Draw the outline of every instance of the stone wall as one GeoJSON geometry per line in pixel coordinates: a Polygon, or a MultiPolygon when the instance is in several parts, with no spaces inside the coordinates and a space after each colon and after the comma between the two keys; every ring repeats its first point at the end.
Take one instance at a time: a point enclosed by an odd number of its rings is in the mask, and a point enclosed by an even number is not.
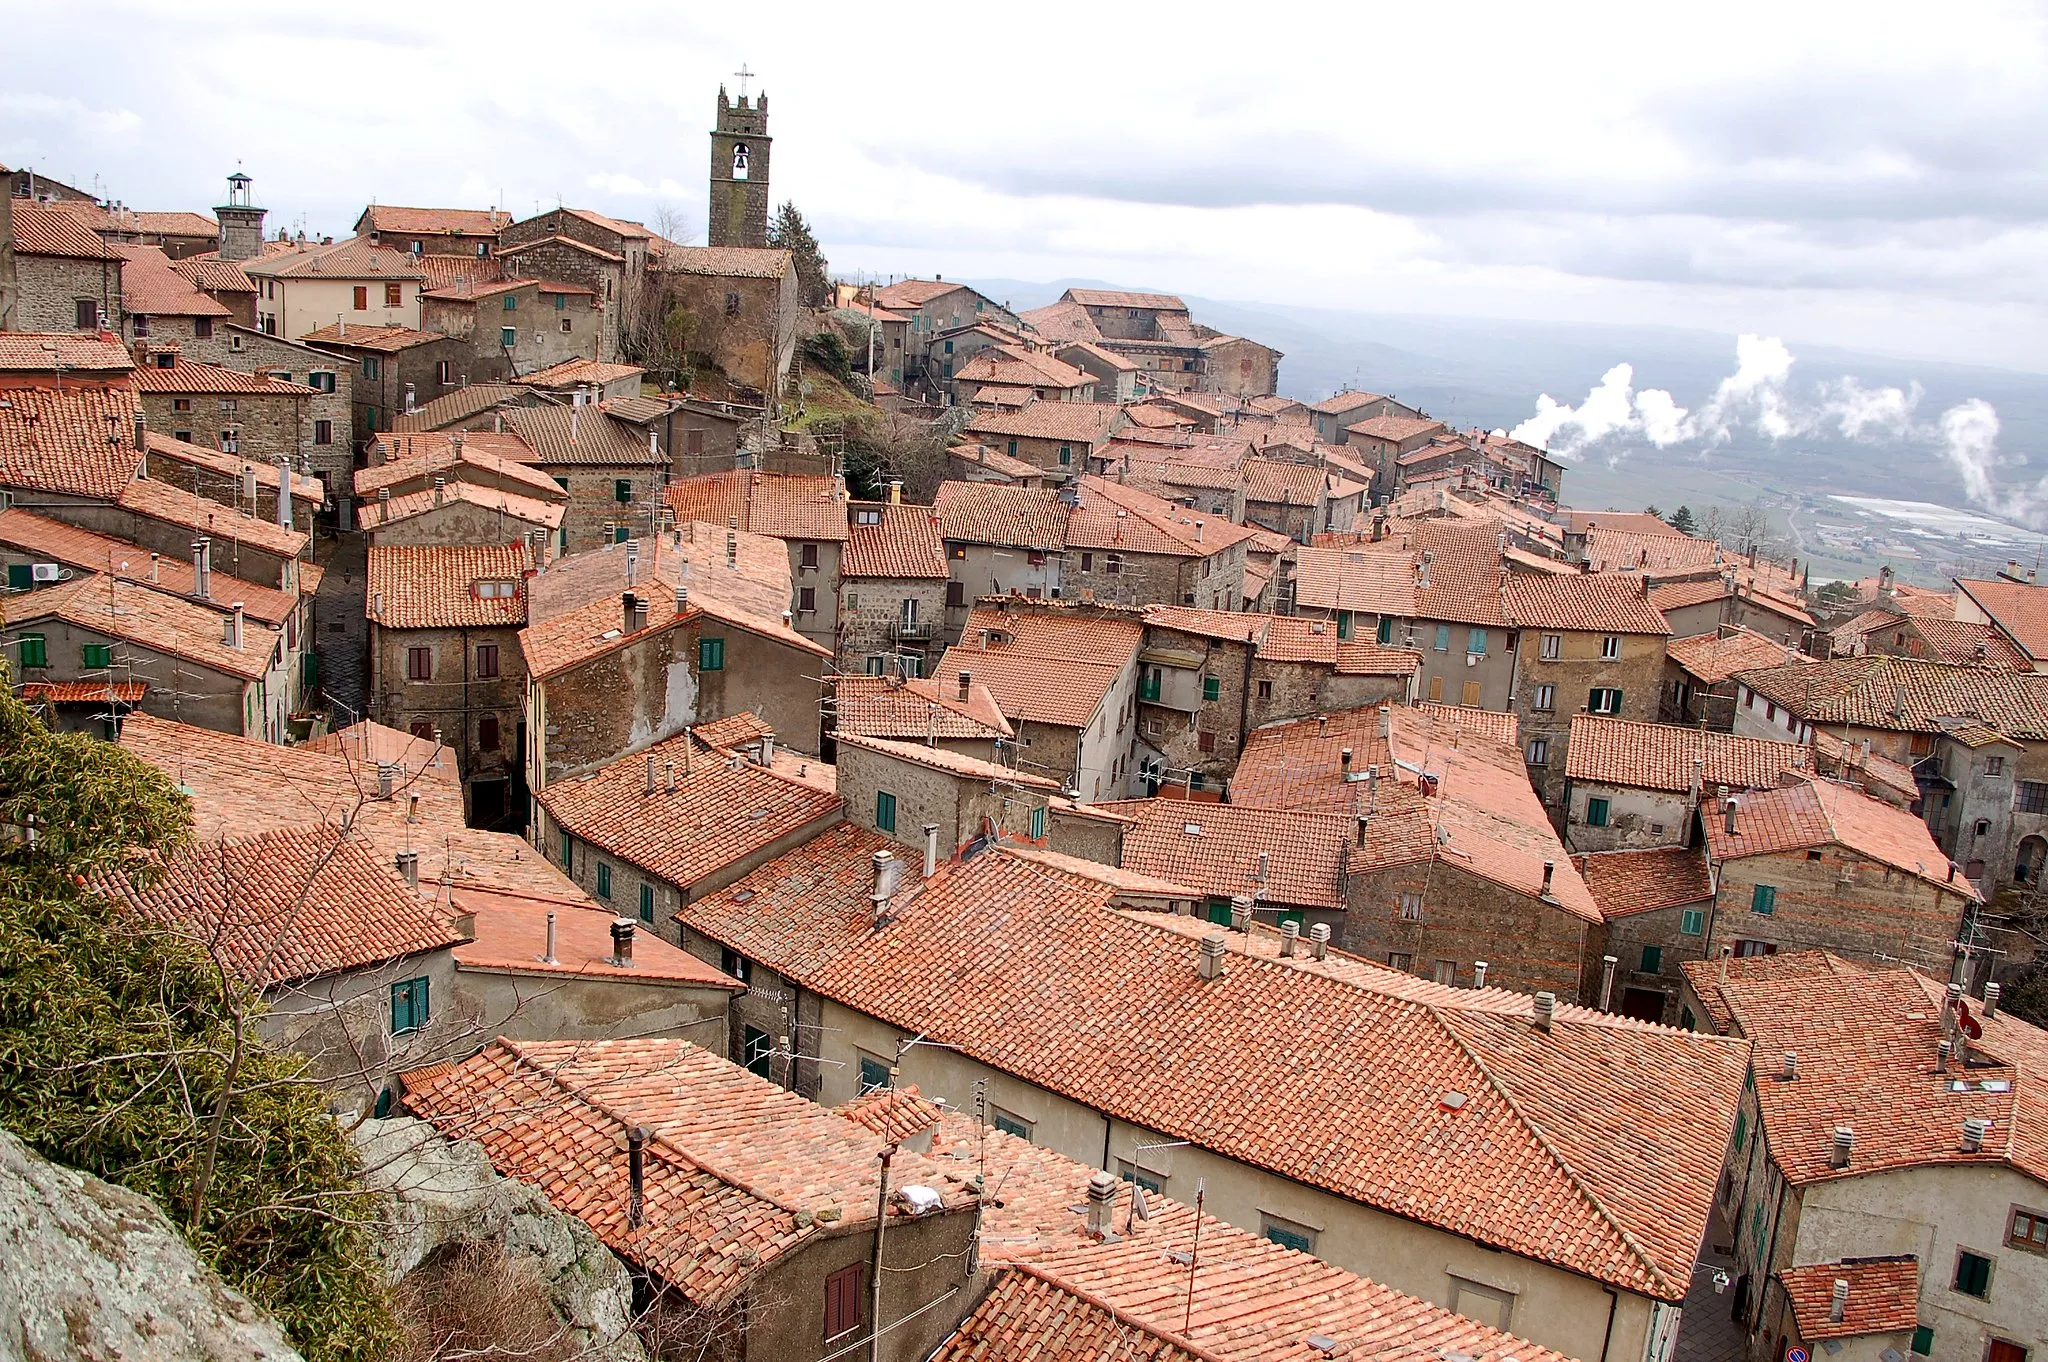
{"type": "Polygon", "coordinates": [[[371,716],[378,722],[403,731],[425,724],[454,752],[465,787],[478,780],[518,781],[526,669],[516,628],[478,629],[395,629],[378,626],[373,619],[370,626],[371,716]],[[409,678],[409,652],[418,647],[431,651],[431,677],[419,681],[409,678]],[[496,648],[497,678],[478,678],[480,648],[496,648]],[[495,742],[486,747],[485,719],[496,720],[495,742]]]}
{"type": "Polygon", "coordinates": [[[861,578],[841,581],[838,606],[837,666],[844,672],[862,673],[870,670],[869,659],[878,655],[891,658],[901,655],[916,660],[916,675],[929,675],[938,658],[945,613],[946,582],[941,579],[861,578]],[[915,629],[905,632],[903,610],[905,600],[916,601],[915,629]]]}
{"type": "Polygon", "coordinates": [[[695,322],[689,349],[709,356],[731,381],[776,398],[793,360],[797,318],[800,311],[793,269],[782,278],[768,279],[675,273],[659,275],[659,286],[686,309],[695,322]]]}
{"type": "Polygon", "coordinates": [[[22,331],[65,332],[78,331],[78,303],[89,299],[105,314],[107,329],[119,334],[123,326],[121,302],[121,260],[100,261],[38,255],[17,251],[14,257],[17,288],[14,327],[22,331]]]}
{"type": "Polygon", "coordinates": [[[1724,944],[1743,951],[1742,942],[1768,943],[1781,951],[1826,948],[1855,959],[1903,961],[1945,974],[1965,902],[1963,896],[1835,845],[1811,853],[1803,851],[1722,861],[1715,865],[1716,898],[1706,950],[1710,959],[1724,944]],[[1762,884],[1776,890],[1769,914],[1756,912],[1756,886],[1762,884]]]}
{"type": "Polygon", "coordinates": [[[1475,960],[1488,962],[1487,984],[1524,991],[1551,990],[1564,1000],[1581,1000],[1585,956],[1592,941],[1588,923],[1561,907],[1507,888],[1440,859],[1350,874],[1341,946],[1345,949],[1425,978],[1440,978],[1439,961],[1451,966],[1446,982],[1470,986],[1475,960]],[[1403,917],[1403,897],[1421,896],[1419,917],[1403,917]]]}
{"type": "Polygon", "coordinates": [[[1618,688],[1623,692],[1619,717],[1653,723],[1659,718],[1660,690],[1666,655],[1664,636],[1627,634],[1614,635],[1620,646],[1618,659],[1602,659],[1603,639],[1609,635],[1528,628],[1518,638],[1518,674],[1511,707],[1518,718],[1525,759],[1530,756],[1533,741],[1546,743],[1545,761],[1529,765],[1532,783],[1548,808],[1557,809],[1563,801],[1568,739],[1572,715],[1586,712],[1592,688],[1618,688]],[[1557,659],[1542,657],[1544,638],[1557,638],[1557,659]],[[1551,687],[1548,698],[1540,692],[1543,686],[1551,687]]]}

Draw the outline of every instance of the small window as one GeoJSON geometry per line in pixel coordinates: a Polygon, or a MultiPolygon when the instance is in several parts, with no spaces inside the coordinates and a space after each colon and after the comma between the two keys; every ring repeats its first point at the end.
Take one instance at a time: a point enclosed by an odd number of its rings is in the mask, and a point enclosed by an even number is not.
{"type": "Polygon", "coordinates": [[[1931,1355],[1934,1338],[1934,1330],[1929,1326],[1917,1326],[1913,1333],[1910,1345],[1911,1353],[1922,1357],[1931,1355]]]}
{"type": "Polygon", "coordinates": [[[1339,640],[1350,640],[1353,630],[1353,617],[1352,612],[1345,610],[1340,610],[1337,615],[1337,636],[1339,640]]]}
{"type": "Polygon", "coordinates": [[[882,1059],[863,1053],[858,1055],[858,1086],[861,1093],[890,1088],[892,1084],[889,1064],[882,1059]]]}
{"type": "Polygon", "coordinates": [[[412,647],[407,649],[407,674],[409,680],[422,681],[431,679],[433,655],[430,647],[412,647]]]}
{"type": "Polygon", "coordinates": [[[1262,680],[1257,683],[1258,687],[1258,698],[1263,701],[1271,700],[1273,696],[1273,683],[1269,680],[1262,680]]]}
{"type": "Polygon", "coordinates": [[[397,308],[403,306],[402,285],[397,282],[387,282],[384,287],[384,305],[388,308],[397,308]]]}
{"type": "Polygon", "coordinates": [[[1994,754],[1987,757],[1986,768],[1986,775],[1997,776],[2003,774],[2005,757],[2001,754],[1994,754]]]}
{"type": "Polygon", "coordinates": [[[213,339],[213,318],[209,317],[194,318],[194,339],[207,340],[213,339]]]}
{"type": "Polygon", "coordinates": [[[508,292],[503,297],[502,310],[506,312],[516,311],[517,305],[517,297],[516,292],[508,292]]]}
{"type": "Polygon", "coordinates": [[[1483,655],[1487,652],[1488,642],[1488,632],[1484,629],[1470,629],[1468,636],[1468,654],[1483,655]]]}
{"type": "Polygon", "coordinates": [[[1529,742],[1526,755],[1526,763],[1531,766],[1541,767],[1547,765],[1549,754],[1547,738],[1535,738],[1529,742]]]}
{"type": "Polygon", "coordinates": [[[1031,810],[1029,821],[1029,835],[1033,841],[1042,841],[1046,835],[1046,810],[1044,806],[1038,806],[1031,810]]]}
{"type": "Polygon", "coordinates": [[[803,586],[798,589],[797,596],[797,607],[798,613],[808,614],[816,612],[817,606],[816,588],[811,586],[803,586]]]}
{"type": "Polygon", "coordinates": [[[510,350],[516,347],[517,341],[517,329],[510,327],[502,327],[500,334],[500,342],[503,349],[510,350]]]}
{"type": "Polygon", "coordinates": [[[571,319],[564,317],[559,321],[559,328],[562,334],[571,334],[573,331],[573,325],[571,319]]]}
{"type": "Polygon", "coordinates": [[[1392,641],[1393,617],[1383,616],[1378,621],[1376,640],[1380,645],[1389,645],[1392,641]]]}
{"type": "Polygon", "coordinates": [[[1120,554],[1114,553],[1105,554],[1105,561],[1104,572],[1111,574],[1121,574],[1122,558],[1120,554]]]}
{"type": "Polygon", "coordinates": [[[1436,651],[1448,651],[1450,645],[1451,627],[1447,624],[1440,624],[1437,626],[1434,647],[1436,651]]]}
{"type": "Polygon", "coordinates": [[[1542,634],[1540,642],[1540,657],[1545,660],[1558,660],[1561,656],[1562,639],[1560,634],[1542,634]]]}
{"type": "Polygon", "coordinates": [[[1399,915],[1403,921],[1421,921],[1423,912],[1423,896],[1418,893],[1404,893],[1399,896],[1399,915]]]}
{"type": "Polygon", "coordinates": [[[1164,1180],[1161,1175],[1138,1167],[1127,1160],[1118,1160],[1117,1172],[1120,1179],[1132,1183],[1155,1196],[1163,1195],[1164,1180]]]}
{"type": "Polygon", "coordinates": [[[1604,827],[1609,826],[1610,802],[1607,798],[1589,797],[1587,801],[1585,822],[1589,827],[1604,827]]]}
{"type": "Polygon", "coordinates": [[[1204,676],[1202,683],[1203,700],[1208,701],[1215,701],[1220,699],[1220,678],[1213,676],[1204,676]]]}
{"type": "Polygon", "coordinates": [[[573,835],[565,829],[561,834],[560,841],[560,853],[562,865],[566,872],[573,872],[573,848],[574,844],[573,835]]]}
{"type": "Polygon", "coordinates": [[[499,750],[501,742],[501,732],[499,720],[496,715],[485,715],[480,717],[478,727],[478,746],[480,751],[493,752],[499,750]]]}
{"type": "Polygon", "coordinates": [[[1753,887],[1752,900],[1752,911],[1757,914],[1766,916],[1774,914],[1776,888],[1770,885],[1758,884],[1753,887]]]}
{"type": "Polygon", "coordinates": [[[1058,461],[1061,466],[1070,466],[1072,462],[1071,448],[1066,445],[1061,445],[1058,452],[1058,461]]]}
{"type": "Polygon", "coordinates": [[[965,584],[958,581],[948,581],[946,589],[945,605],[950,608],[964,608],[966,604],[965,584]]]}
{"type": "Polygon", "coordinates": [[[630,479],[614,479],[614,501],[620,504],[630,504],[633,499],[633,487],[630,479]]]}
{"type": "Polygon", "coordinates": [[[829,1340],[854,1332],[862,1327],[864,1316],[864,1264],[856,1263],[829,1274],[825,1282],[825,1337],[829,1340]]]}
{"type": "Polygon", "coordinates": [[[699,671],[718,671],[724,669],[724,638],[704,638],[699,641],[699,671]]]}
{"type": "Polygon", "coordinates": [[[1589,691],[1588,710],[1590,714],[1614,716],[1619,715],[1622,705],[1623,691],[1617,688],[1594,688],[1589,691]]]}
{"type": "Polygon", "coordinates": [[[1398,971],[1408,971],[1412,968],[1413,958],[1412,953],[1404,952],[1389,952],[1387,958],[1389,967],[1398,971]]]}
{"type": "Polygon", "coordinates": [[[479,679],[494,679],[500,675],[499,654],[499,646],[495,644],[478,644],[476,650],[476,674],[479,679]]]}
{"type": "Polygon", "coordinates": [[[725,296],[724,313],[729,318],[737,318],[741,312],[741,295],[736,292],[728,292],[725,296]]]}
{"type": "Polygon", "coordinates": [[[801,568],[812,569],[818,569],[820,562],[819,544],[812,542],[806,542],[799,545],[799,564],[801,568]]]}
{"type": "Polygon", "coordinates": [[[148,316],[141,314],[130,314],[134,337],[145,338],[149,336],[149,325],[148,316]]]}
{"type": "Polygon", "coordinates": [[[1704,934],[1705,909],[1686,909],[1681,912],[1680,931],[1682,935],[1699,936],[1704,934]]]}
{"type": "Polygon", "coordinates": [[[567,304],[567,294],[563,293],[556,293],[551,295],[553,299],[553,305],[556,311],[562,311],[566,310],[567,304]]]}
{"type": "Polygon", "coordinates": [[[897,801],[893,793],[878,791],[876,795],[876,827],[881,832],[892,833],[896,830],[897,820],[897,801]]]}
{"type": "Polygon", "coordinates": [[[436,363],[436,378],[438,383],[443,386],[447,386],[453,383],[454,378],[452,360],[441,360],[436,363]]]}
{"type": "Polygon", "coordinates": [[[1313,1228],[1293,1221],[1261,1213],[1261,1235],[1266,1239],[1285,1248],[1308,1254],[1313,1254],[1318,1232],[1313,1228]]]}
{"type": "Polygon", "coordinates": [[[721,953],[720,968],[722,972],[747,984],[751,984],[751,961],[730,948],[722,948],[721,953]]]}
{"type": "Polygon", "coordinates": [[[612,896],[612,884],[611,867],[601,859],[596,866],[595,877],[595,893],[598,898],[609,900],[612,896]]]}
{"type": "Polygon", "coordinates": [[[1603,637],[1601,647],[1601,659],[1610,661],[1619,659],[1621,655],[1621,640],[1619,636],[1610,635],[1603,637]]]}
{"type": "Polygon", "coordinates": [[[414,1033],[425,1027],[430,1019],[429,980],[424,976],[391,984],[391,1031],[394,1036],[414,1033]]]}
{"type": "Polygon", "coordinates": [[[997,1130],[1028,1141],[1032,1136],[1033,1123],[999,1108],[991,1108],[992,1123],[997,1130]]]}
{"type": "Polygon", "coordinates": [[[1959,1293],[1987,1300],[1992,1272],[1992,1259],[1965,1249],[1958,1252],[1952,1288],[1959,1293]]]}
{"type": "Polygon", "coordinates": [[[639,887],[639,917],[642,922],[653,923],[655,916],[655,896],[653,884],[642,882],[639,887]]]}
{"type": "Polygon", "coordinates": [[[2048,1253],[2048,1212],[2034,1211],[2013,1207],[2005,1243],[2009,1246],[2037,1253],[2048,1253]]]}
{"type": "Polygon", "coordinates": [[[175,397],[172,403],[174,413],[188,413],[192,411],[192,402],[190,398],[182,397],[175,397]]]}
{"type": "Polygon", "coordinates": [[[1555,689],[1553,685],[1543,684],[1535,687],[1532,699],[1532,708],[1537,711],[1547,712],[1555,709],[1555,689]]]}
{"type": "Polygon", "coordinates": [[[331,445],[333,441],[333,422],[329,419],[321,418],[314,421],[314,444],[319,445],[331,445]]]}
{"type": "Polygon", "coordinates": [[[1661,973],[1662,946],[1646,945],[1642,949],[1639,971],[1645,973],[1661,973]]]}
{"type": "Polygon", "coordinates": [[[82,330],[96,330],[99,326],[99,307],[97,301],[92,299],[76,299],[75,304],[75,328],[82,330]]]}
{"type": "Polygon", "coordinates": [[[103,644],[87,644],[82,646],[82,666],[88,669],[102,669],[110,667],[112,663],[112,646],[103,644]]]}
{"type": "MultiPolygon", "coordinates": [[[[377,380],[380,376],[380,364],[378,358],[374,356],[365,356],[361,362],[361,371],[364,378],[371,380],[377,380]]],[[[374,425],[374,415],[372,419],[374,425]]]]}
{"type": "Polygon", "coordinates": [[[368,307],[368,286],[354,286],[352,292],[353,309],[359,311],[366,311],[368,307]]]}
{"type": "Polygon", "coordinates": [[[1085,572],[1093,572],[1093,553],[1084,551],[1081,555],[1080,566],[1080,571],[1085,572]]]}
{"type": "Polygon", "coordinates": [[[768,1033],[750,1025],[743,1027],[742,1063],[755,1077],[771,1078],[771,1059],[774,1049],[772,1039],[768,1033]]]}

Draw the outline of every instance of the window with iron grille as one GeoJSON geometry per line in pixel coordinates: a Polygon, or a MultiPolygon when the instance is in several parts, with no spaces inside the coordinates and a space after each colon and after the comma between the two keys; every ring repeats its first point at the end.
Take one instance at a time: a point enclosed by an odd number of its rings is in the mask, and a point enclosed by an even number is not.
{"type": "Polygon", "coordinates": [[[2048,782],[2032,781],[2017,781],[2013,807],[2015,812],[2034,814],[2048,813],[2048,782]]]}

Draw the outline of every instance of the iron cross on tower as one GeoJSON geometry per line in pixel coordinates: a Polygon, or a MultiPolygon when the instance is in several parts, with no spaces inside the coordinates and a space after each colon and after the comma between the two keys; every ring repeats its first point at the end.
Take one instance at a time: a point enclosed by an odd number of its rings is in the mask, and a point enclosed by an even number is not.
{"type": "Polygon", "coordinates": [[[740,80],[740,96],[743,100],[747,95],[747,81],[754,77],[755,73],[751,72],[743,61],[742,67],[734,74],[740,80]]]}

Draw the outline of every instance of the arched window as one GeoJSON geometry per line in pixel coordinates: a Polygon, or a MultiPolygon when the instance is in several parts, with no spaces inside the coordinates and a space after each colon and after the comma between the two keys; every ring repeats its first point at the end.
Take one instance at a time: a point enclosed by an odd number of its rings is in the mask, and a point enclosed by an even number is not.
{"type": "Polygon", "coordinates": [[[732,177],[735,180],[747,180],[749,176],[749,154],[747,146],[743,143],[735,143],[733,154],[732,177]]]}

